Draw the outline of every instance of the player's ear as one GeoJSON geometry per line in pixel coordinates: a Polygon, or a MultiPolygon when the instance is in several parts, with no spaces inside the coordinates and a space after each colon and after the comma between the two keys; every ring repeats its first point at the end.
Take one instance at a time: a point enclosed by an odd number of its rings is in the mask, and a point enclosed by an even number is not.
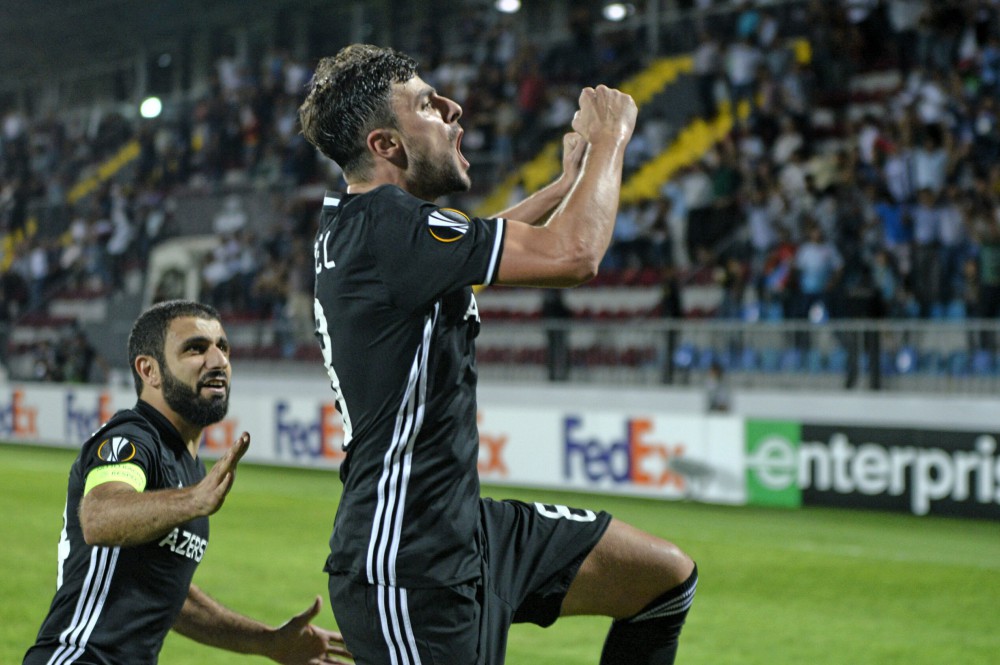
{"type": "Polygon", "coordinates": [[[399,163],[405,159],[405,153],[399,133],[395,130],[391,129],[377,129],[370,132],[367,137],[367,145],[369,150],[373,155],[394,163],[399,163]]]}
{"type": "Polygon", "coordinates": [[[157,389],[161,386],[162,379],[158,362],[152,356],[140,355],[135,359],[135,367],[136,371],[142,379],[144,384],[157,389]]]}

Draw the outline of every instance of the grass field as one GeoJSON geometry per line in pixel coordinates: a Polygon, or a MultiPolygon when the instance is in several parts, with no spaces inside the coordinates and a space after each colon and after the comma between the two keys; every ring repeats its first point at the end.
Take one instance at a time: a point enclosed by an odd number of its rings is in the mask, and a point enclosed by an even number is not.
{"type": "MultiPolygon", "coordinates": [[[[699,591],[682,638],[678,662],[687,665],[841,665],[1000,664],[1000,630],[996,629],[1000,583],[1000,524],[818,509],[784,511],[726,507],[486,487],[485,494],[607,509],[620,518],[678,543],[699,562],[699,591]]],[[[330,472],[245,466],[223,510],[212,518],[211,545],[194,581],[230,607],[274,624],[303,609],[316,593],[326,598],[325,576],[321,571],[340,484],[330,472]]],[[[68,469],[74,456],[70,451],[0,445],[0,508],[2,512],[0,566],[8,572],[0,580],[0,663],[17,663],[32,640],[54,591],[56,552],[68,469]]],[[[514,626],[507,662],[512,665],[596,665],[607,619],[573,617],[544,630],[531,626],[514,626]]],[[[171,634],[159,662],[166,664],[267,662],[212,650],[171,634]]],[[[332,616],[325,605],[319,624],[332,627],[332,616]]]]}

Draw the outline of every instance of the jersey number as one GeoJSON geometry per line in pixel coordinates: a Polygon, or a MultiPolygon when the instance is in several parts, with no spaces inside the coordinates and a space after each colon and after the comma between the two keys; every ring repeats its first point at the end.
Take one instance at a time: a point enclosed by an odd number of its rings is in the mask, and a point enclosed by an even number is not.
{"type": "Polygon", "coordinates": [[[536,503],[534,504],[536,509],[542,516],[553,519],[566,519],[578,522],[591,522],[596,520],[596,515],[593,511],[582,509],[572,508],[562,505],[536,503]]]}
{"type": "Polygon", "coordinates": [[[57,572],[57,589],[62,587],[64,576],[64,569],[65,563],[70,554],[71,546],[68,536],[66,515],[67,517],[67,508],[64,503],[63,526],[57,548],[58,567],[57,572]]]}
{"type": "Polygon", "coordinates": [[[332,343],[329,330],[329,324],[323,307],[318,298],[314,298],[314,312],[316,333],[319,338],[324,363],[342,420],[344,434],[343,447],[346,451],[352,437],[352,422],[342,390],[339,378],[333,366],[332,343]]]}

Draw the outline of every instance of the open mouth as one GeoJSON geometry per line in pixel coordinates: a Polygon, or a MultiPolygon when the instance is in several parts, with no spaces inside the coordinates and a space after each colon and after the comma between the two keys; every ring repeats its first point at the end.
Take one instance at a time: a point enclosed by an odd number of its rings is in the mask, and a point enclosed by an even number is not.
{"type": "Polygon", "coordinates": [[[213,394],[218,394],[222,395],[226,394],[228,387],[228,382],[225,378],[219,377],[211,377],[201,381],[198,384],[199,391],[206,390],[213,394]]]}
{"type": "Polygon", "coordinates": [[[459,128],[455,142],[456,151],[460,161],[464,169],[468,169],[470,165],[469,161],[465,158],[461,150],[461,145],[464,134],[464,130],[460,129],[459,128]]]}

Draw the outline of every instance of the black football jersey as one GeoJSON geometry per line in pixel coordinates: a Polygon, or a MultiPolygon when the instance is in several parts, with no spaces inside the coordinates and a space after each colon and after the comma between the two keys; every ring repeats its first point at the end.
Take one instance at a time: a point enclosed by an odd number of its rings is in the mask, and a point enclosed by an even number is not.
{"type": "Polygon", "coordinates": [[[412,587],[450,585],[479,576],[477,531],[479,498],[475,342],[481,324],[471,285],[490,283],[497,274],[504,239],[505,219],[479,219],[414,197],[394,186],[386,185],[360,195],[326,195],[314,249],[316,332],[344,427],[345,459],[339,471],[344,487],[333,530],[326,570],[376,584],[412,587]]]}
{"type": "Polygon", "coordinates": [[[136,664],[156,663],[164,638],[176,620],[186,598],[196,568],[205,553],[209,536],[208,517],[195,519],[148,543],[132,547],[88,546],[84,541],[77,511],[89,478],[112,476],[134,485],[144,483],[143,491],[191,486],[205,477],[205,467],[199,458],[192,458],[176,429],[155,409],[141,401],[134,408],[120,411],[84,444],[70,471],[63,529],[59,545],[58,589],[32,648],[26,653],[25,664],[67,665],[71,663],[136,664]]]}

